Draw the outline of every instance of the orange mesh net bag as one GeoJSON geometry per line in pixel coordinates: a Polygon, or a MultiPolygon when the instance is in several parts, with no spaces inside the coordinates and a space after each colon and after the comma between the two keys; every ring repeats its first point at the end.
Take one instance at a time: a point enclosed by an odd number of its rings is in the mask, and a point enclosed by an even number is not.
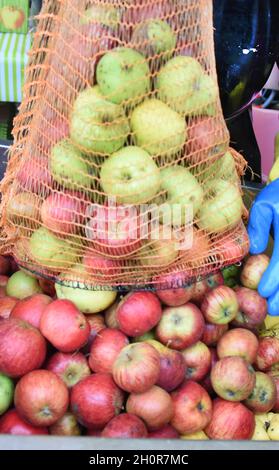
{"type": "Polygon", "coordinates": [[[20,265],[31,272],[66,285],[82,286],[91,289],[148,288],[177,287],[244,257],[248,250],[248,239],[242,219],[246,216],[241,193],[240,178],[245,168],[245,160],[229,147],[229,136],[222,113],[217,83],[213,36],[212,0],[45,0],[29,61],[23,101],[14,128],[14,144],[11,151],[6,175],[2,183],[2,228],[3,250],[11,251],[20,265]]]}

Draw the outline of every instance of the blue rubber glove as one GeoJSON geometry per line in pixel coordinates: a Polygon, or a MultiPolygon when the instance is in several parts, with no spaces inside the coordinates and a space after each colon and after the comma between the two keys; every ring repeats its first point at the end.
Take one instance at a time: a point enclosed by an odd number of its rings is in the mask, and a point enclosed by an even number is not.
{"type": "Polygon", "coordinates": [[[258,288],[258,291],[261,296],[268,299],[268,313],[271,315],[279,315],[279,179],[276,179],[262,190],[255,200],[251,210],[248,228],[248,232],[250,240],[250,253],[254,255],[262,253],[266,250],[268,243],[271,226],[273,226],[274,232],[274,247],[272,257],[269,266],[263,275],[258,288]]]}

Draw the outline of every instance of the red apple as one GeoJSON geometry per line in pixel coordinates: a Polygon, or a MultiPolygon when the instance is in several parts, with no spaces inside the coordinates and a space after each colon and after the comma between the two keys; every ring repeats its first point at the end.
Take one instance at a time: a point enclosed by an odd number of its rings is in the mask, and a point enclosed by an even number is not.
{"type": "Polygon", "coordinates": [[[219,286],[224,285],[224,279],[221,271],[217,271],[217,272],[205,277],[205,278],[200,280],[193,285],[192,302],[196,303],[199,307],[200,306],[206,294],[215,288],[219,286]]]}
{"type": "Polygon", "coordinates": [[[88,322],[90,326],[90,332],[88,340],[86,344],[82,349],[83,353],[85,354],[89,354],[90,352],[91,347],[95,339],[100,331],[106,328],[106,327],[103,314],[93,314],[91,315],[86,315],[86,319],[88,322]]]}
{"type": "Polygon", "coordinates": [[[114,416],[119,414],[122,408],[124,397],[123,393],[114,382],[110,374],[97,373],[83,379],[73,387],[71,395],[71,407],[72,411],[80,423],[87,428],[103,429],[106,425],[114,416]]]}
{"type": "Polygon", "coordinates": [[[229,401],[241,401],[247,399],[255,385],[256,378],[254,370],[250,364],[241,357],[233,356],[231,357],[226,357],[218,361],[211,370],[211,374],[210,376],[213,389],[220,397],[229,401]]]}
{"type": "Polygon", "coordinates": [[[156,383],[159,386],[169,392],[174,390],[176,388],[181,384],[185,377],[185,373],[186,367],[185,362],[183,356],[181,352],[170,349],[159,342],[155,340],[151,339],[146,341],[156,349],[159,354],[160,360],[160,370],[159,377],[156,383]]]}
{"type": "Polygon", "coordinates": [[[13,273],[18,271],[19,269],[18,265],[13,256],[12,255],[9,255],[4,257],[4,258],[8,259],[10,267],[9,268],[9,274],[12,275],[13,273]]]}
{"type": "Polygon", "coordinates": [[[177,390],[172,393],[173,404],[174,408],[174,415],[171,424],[180,434],[190,434],[204,429],[211,420],[212,412],[212,403],[208,394],[204,388],[196,382],[190,380],[184,382],[177,390]]]}
{"type": "Polygon", "coordinates": [[[264,254],[259,254],[261,255],[250,256],[244,263],[240,278],[241,283],[244,287],[257,290],[259,284],[263,274],[266,270],[269,264],[270,260],[268,256],[264,254]]]}
{"type": "Polygon", "coordinates": [[[207,294],[204,299],[201,306],[201,310],[207,322],[215,324],[226,324],[233,320],[236,316],[238,312],[238,302],[237,297],[234,291],[230,288],[224,285],[217,287],[207,294]]]}
{"type": "Polygon", "coordinates": [[[48,155],[51,149],[56,143],[65,138],[69,136],[69,127],[68,120],[61,116],[50,119],[46,119],[44,115],[42,118],[42,122],[40,127],[38,130],[40,134],[41,144],[44,151],[44,154],[48,155]]]}
{"type": "Polygon", "coordinates": [[[226,332],[220,339],[217,345],[217,352],[220,359],[230,356],[239,356],[244,358],[248,362],[252,364],[254,363],[256,358],[259,344],[257,337],[250,331],[246,329],[240,328],[235,328],[226,332]]]}
{"type": "Polygon", "coordinates": [[[142,335],[152,329],[160,321],[162,314],[162,310],[160,302],[156,296],[156,295],[151,292],[131,292],[122,299],[117,308],[116,315],[120,328],[126,335],[134,337],[142,335]]]}
{"type": "Polygon", "coordinates": [[[117,357],[122,349],[129,344],[128,338],[120,331],[116,329],[105,328],[101,330],[98,335],[95,339],[92,345],[89,358],[89,365],[91,369],[95,372],[111,373],[112,371],[113,365],[117,357]]]}
{"type": "Polygon", "coordinates": [[[116,313],[119,302],[119,298],[117,301],[112,304],[109,308],[104,311],[105,321],[105,323],[107,327],[112,328],[119,329],[119,322],[118,322],[116,313]]]}
{"type": "Polygon", "coordinates": [[[5,296],[1,298],[0,299],[0,319],[8,319],[15,305],[16,305],[18,301],[19,300],[13,297],[5,296]]]}
{"type": "Polygon", "coordinates": [[[255,413],[266,413],[273,409],[276,403],[277,396],[276,385],[273,378],[262,372],[256,372],[256,382],[254,388],[251,393],[248,397],[244,402],[245,405],[255,413]]]}
{"type": "Polygon", "coordinates": [[[6,275],[10,272],[11,266],[11,264],[9,258],[4,256],[0,255],[0,275],[6,275]]]}
{"type": "Polygon", "coordinates": [[[65,353],[57,352],[51,356],[46,365],[46,369],[53,372],[61,378],[68,388],[72,387],[81,380],[87,376],[91,375],[90,369],[88,365],[86,357],[81,353],[65,353]]]}
{"type": "Polygon", "coordinates": [[[101,432],[101,430],[91,429],[87,429],[86,434],[88,436],[97,437],[101,437],[102,430],[101,432]]]}
{"type": "Polygon", "coordinates": [[[273,380],[275,384],[276,388],[276,401],[273,407],[272,411],[276,413],[278,413],[279,411],[279,376],[278,371],[267,371],[267,373],[273,380]]]}
{"type": "Polygon", "coordinates": [[[55,423],[51,426],[50,426],[49,430],[51,435],[70,436],[76,436],[81,435],[81,429],[74,415],[70,412],[66,412],[64,416],[63,416],[55,423]]]}
{"type": "Polygon", "coordinates": [[[257,368],[262,371],[266,371],[279,362],[279,339],[275,337],[264,337],[259,340],[259,345],[256,359],[255,363],[257,368]]]}
{"type": "Polygon", "coordinates": [[[107,280],[112,280],[121,274],[123,262],[122,264],[119,260],[105,258],[105,257],[95,253],[90,250],[87,250],[84,255],[83,260],[84,265],[86,270],[94,280],[98,280],[102,279],[107,280]]]}
{"type": "Polygon", "coordinates": [[[185,273],[174,273],[172,274],[163,274],[154,278],[156,289],[156,293],[159,298],[165,305],[170,306],[179,306],[183,305],[191,300],[192,295],[193,285],[191,284],[187,285],[185,273]],[[171,286],[171,289],[166,287],[171,286]]]}
{"type": "MultiPolygon", "coordinates": [[[[192,244],[191,249],[181,250],[180,256],[182,261],[186,263],[188,267],[193,268],[198,268],[206,263],[210,254],[211,244],[210,238],[207,233],[194,227],[191,227],[192,235],[193,239],[192,240],[192,244]]],[[[185,234],[184,237],[185,240],[185,234]]]]}
{"type": "Polygon", "coordinates": [[[145,392],[141,393],[131,393],[127,400],[126,407],[127,412],[134,414],[142,419],[145,423],[149,431],[156,430],[161,428],[165,425],[170,422],[173,416],[173,405],[171,397],[167,392],[158,386],[155,385],[145,392]]]}
{"type": "Polygon", "coordinates": [[[40,427],[34,426],[27,422],[23,420],[15,409],[11,409],[4,414],[0,419],[0,434],[23,435],[47,435],[48,431],[46,427],[40,427]]]}
{"type": "Polygon", "coordinates": [[[0,287],[6,287],[7,283],[8,283],[9,277],[5,275],[0,275],[0,287]]]}
{"type": "Polygon", "coordinates": [[[211,363],[210,370],[206,376],[200,381],[200,383],[206,390],[209,394],[211,396],[215,395],[215,392],[212,386],[210,375],[211,370],[218,361],[219,359],[215,348],[210,348],[211,359],[211,363]]]}
{"type": "Polygon", "coordinates": [[[252,329],[262,324],[267,314],[267,301],[259,295],[257,291],[249,289],[245,287],[239,287],[235,289],[239,306],[239,311],[236,317],[233,322],[233,326],[234,325],[247,328],[252,329]]]}
{"type": "Polygon", "coordinates": [[[172,425],[168,424],[159,429],[159,430],[149,432],[148,437],[152,439],[154,438],[159,439],[177,439],[179,438],[179,434],[172,425]]]}
{"type": "Polygon", "coordinates": [[[219,153],[222,151],[222,147],[224,147],[223,139],[216,133],[216,122],[212,118],[205,117],[194,119],[189,127],[188,132],[188,136],[186,148],[187,154],[187,161],[192,165],[203,163],[205,163],[209,158],[213,159],[214,155],[219,153]]]}
{"type": "Polygon", "coordinates": [[[67,410],[69,402],[69,396],[67,388],[63,382],[57,375],[50,371],[44,370],[35,370],[30,372],[20,379],[16,386],[14,400],[16,408],[21,417],[35,426],[49,426],[53,424],[64,415],[67,410]]]}
{"type": "Polygon", "coordinates": [[[156,328],[156,338],[162,343],[173,349],[182,350],[197,342],[202,337],[204,329],[204,319],[202,314],[198,307],[191,303],[186,304],[186,305],[178,307],[168,307],[164,309],[162,317],[156,328]]]}
{"type": "Polygon", "coordinates": [[[42,314],[47,305],[49,305],[53,300],[48,296],[43,294],[35,294],[35,295],[27,297],[21,300],[19,300],[13,309],[11,314],[11,318],[18,318],[27,322],[34,326],[35,328],[39,328],[42,314]]]}
{"type": "Polygon", "coordinates": [[[52,187],[52,178],[49,169],[49,164],[47,156],[28,156],[20,166],[18,172],[16,176],[17,180],[20,184],[22,190],[33,192],[31,193],[44,194],[49,193],[50,188],[52,187]]]}
{"type": "Polygon", "coordinates": [[[83,199],[81,193],[68,191],[59,192],[55,191],[50,194],[44,201],[41,208],[41,219],[46,228],[61,235],[74,234],[80,231],[81,227],[85,220],[85,212],[88,204],[83,199]]]}
{"type": "Polygon", "coordinates": [[[234,264],[240,261],[248,254],[250,245],[248,236],[247,231],[242,221],[237,227],[224,235],[223,234],[216,237],[214,241],[214,250],[216,254],[217,259],[228,264],[234,264]]]}
{"type": "Polygon", "coordinates": [[[204,278],[203,280],[197,281],[197,282],[193,284],[192,290],[191,301],[199,306],[200,306],[205,296],[208,291],[208,286],[204,278]]]}
{"type": "Polygon", "coordinates": [[[123,413],[111,419],[104,429],[101,434],[102,437],[111,438],[126,438],[124,439],[146,438],[148,433],[145,425],[143,421],[137,416],[133,414],[129,413],[123,413]]]}
{"type": "Polygon", "coordinates": [[[13,318],[0,321],[0,371],[11,377],[19,377],[26,374],[31,371],[40,367],[45,360],[46,352],[46,341],[38,330],[28,323],[18,319],[13,318]]]}
{"type": "Polygon", "coordinates": [[[49,296],[53,298],[54,297],[56,296],[55,285],[56,284],[52,281],[45,279],[41,278],[37,281],[39,281],[39,284],[44,294],[49,296]]]}
{"type": "Polygon", "coordinates": [[[228,324],[218,324],[205,323],[205,326],[203,334],[201,341],[204,343],[208,346],[215,346],[220,339],[228,329],[228,324]]]}
{"type": "Polygon", "coordinates": [[[90,327],[85,317],[76,307],[71,301],[65,300],[55,300],[44,309],[40,323],[40,329],[42,333],[56,349],[62,352],[72,352],[82,347],[88,340],[90,332],[90,327]]]}
{"type": "Polygon", "coordinates": [[[132,393],[143,393],[154,385],[158,380],[160,372],[160,358],[156,349],[149,344],[145,343],[133,343],[123,348],[116,359],[113,365],[113,377],[118,386],[125,391],[132,393]]]}
{"type": "Polygon", "coordinates": [[[224,279],[221,271],[217,271],[217,272],[212,274],[208,276],[204,279],[206,283],[207,287],[207,292],[208,292],[214,289],[219,286],[224,285],[224,279]]]}
{"type": "Polygon", "coordinates": [[[195,381],[199,381],[203,379],[209,371],[211,366],[211,354],[209,348],[205,344],[200,341],[182,351],[182,355],[183,355],[186,366],[185,378],[190,379],[195,381]]]}
{"type": "Polygon", "coordinates": [[[210,439],[219,440],[250,440],[253,434],[255,427],[255,418],[253,413],[241,403],[235,403],[218,398],[213,401],[213,412],[211,421],[205,429],[206,434],[210,439]]]}
{"type": "MultiPolygon", "coordinates": [[[[6,287],[0,286],[0,298],[3,298],[7,296],[7,294],[6,287]]],[[[11,295],[9,294],[8,294],[9,296],[11,295]]]]}
{"type": "Polygon", "coordinates": [[[93,247],[97,252],[105,254],[109,256],[126,257],[136,251],[141,247],[140,230],[140,219],[137,213],[131,213],[130,207],[120,206],[115,207],[113,206],[108,207],[95,204],[91,209],[90,212],[91,217],[86,226],[86,237],[92,243],[93,247]]]}

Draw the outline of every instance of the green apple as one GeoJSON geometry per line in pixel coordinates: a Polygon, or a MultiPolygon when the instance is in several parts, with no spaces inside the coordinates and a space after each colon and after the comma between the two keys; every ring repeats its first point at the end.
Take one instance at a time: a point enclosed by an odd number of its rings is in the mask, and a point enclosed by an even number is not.
{"type": "Polygon", "coordinates": [[[100,179],[101,185],[104,191],[111,196],[115,196],[118,203],[131,204],[138,204],[149,201],[156,195],[160,187],[160,171],[156,164],[148,153],[140,147],[134,146],[127,146],[110,156],[102,165],[100,173],[100,179]]]}
{"type": "Polygon", "coordinates": [[[219,93],[218,86],[214,79],[210,76],[204,73],[196,85],[196,90],[194,94],[188,99],[187,106],[188,110],[185,114],[193,116],[206,115],[211,116],[215,116],[217,111],[217,106],[219,93]]]}
{"type": "Polygon", "coordinates": [[[121,148],[124,144],[128,136],[130,130],[128,120],[125,114],[124,108],[120,105],[110,102],[102,95],[98,86],[87,89],[79,93],[73,106],[70,122],[70,135],[73,142],[79,146],[84,152],[89,153],[111,154],[121,148]]]}
{"type": "Polygon", "coordinates": [[[242,216],[243,204],[239,186],[221,179],[217,179],[206,184],[204,189],[206,198],[199,213],[199,217],[197,223],[200,228],[207,231],[207,232],[218,233],[225,231],[234,227],[240,222],[242,216]]]}
{"type": "Polygon", "coordinates": [[[81,188],[85,188],[89,189],[91,185],[91,178],[89,174],[89,168],[79,150],[75,148],[69,139],[64,139],[56,144],[51,150],[50,161],[50,165],[51,173],[55,181],[65,187],[63,188],[80,190],[81,188]]]}
{"type": "Polygon", "coordinates": [[[177,165],[167,167],[161,170],[161,189],[167,193],[167,197],[165,202],[167,205],[161,206],[162,213],[162,217],[167,216],[166,212],[168,211],[171,206],[172,225],[178,226],[185,224],[187,212],[187,207],[193,211],[192,215],[194,217],[201,207],[203,200],[203,189],[196,179],[187,168],[177,165]]]}
{"type": "Polygon", "coordinates": [[[192,57],[188,56],[178,56],[169,60],[161,69],[158,75],[157,80],[158,97],[178,112],[185,115],[190,115],[215,114],[215,109],[213,105],[216,101],[218,96],[218,88],[216,83],[210,76],[206,74],[200,63],[192,57]]]}
{"type": "Polygon", "coordinates": [[[128,106],[133,106],[141,101],[149,93],[151,88],[150,73],[147,61],[142,54],[130,48],[120,47],[107,52],[101,59],[98,64],[96,74],[98,84],[102,93],[106,96],[109,101],[118,104],[124,103],[128,106]]]}
{"type": "Polygon", "coordinates": [[[262,419],[258,417],[260,416],[255,415],[255,429],[252,437],[251,440],[264,441],[270,440],[270,439],[267,433],[266,427],[266,423],[261,420],[262,419]]]}
{"type": "Polygon", "coordinates": [[[36,278],[32,276],[21,270],[19,270],[10,277],[6,286],[6,292],[8,296],[14,297],[19,299],[23,299],[38,293],[42,293],[42,290],[36,278]]]}
{"type": "Polygon", "coordinates": [[[80,23],[83,24],[95,23],[110,27],[112,30],[116,30],[118,25],[120,24],[121,18],[121,10],[118,8],[111,5],[100,4],[98,5],[93,5],[87,8],[84,13],[81,19],[80,23]]]}
{"type": "Polygon", "coordinates": [[[168,157],[173,156],[183,149],[187,136],[187,128],[184,118],[160,100],[154,99],[149,99],[144,102],[135,109],[131,115],[131,126],[136,145],[140,146],[153,156],[161,156],[168,157]]]}
{"type": "Polygon", "coordinates": [[[12,380],[7,376],[0,372],[0,415],[4,414],[10,406],[13,400],[14,392],[14,384],[12,380]]]}
{"type": "MultiPolygon", "coordinates": [[[[200,176],[203,181],[205,181],[216,178],[216,177],[233,182],[237,182],[239,179],[236,167],[235,161],[231,153],[232,152],[227,151],[223,156],[219,157],[211,162],[208,159],[208,163],[205,165],[204,170],[200,176]]],[[[200,170],[201,172],[201,167],[200,170]]]]}
{"type": "Polygon", "coordinates": [[[271,418],[269,428],[268,426],[267,432],[269,439],[273,441],[278,441],[279,439],[279,413],[274,413],[273,417],[271,418]]]}
{"type": "Polygon", "coordinates": [[[77,263],[72,269],[70,273],[60,275],[61,283],[56,282],[55,287],[58,299],[67,299],[74,303],[79,310],[85,314],[92,314],[100,312],[108,308],[115,300],[117,296],[117,291],[101,290],[102,289],[94,290],[90,290],[86,284],[86,279],[87,275],[83,266],[77,263]],[[63,281],[67,278],[67,284],[63,281]]]}
{"type": "Polygon", "coordinates": [[[179,254],[179,246],[176,239],[170,236],[170,238],[164,237],[163,227],[159,227],[158,235],[159,236],[153,239],[151,237],[145,244],[139,252],[138,255],[139,260],[142,266],[148,267],[150,268],[158,266],[159,267],[167,266],[171,264],[175,261],[179,254]]]}
{"type": "Polygon", "coordinates": [[[6,5],[1,9],[0,13],[0,17],[3,24],[6,29],[13,30],[19,29],[23,25],[25,18],[25,14],[23,10],[12,5],[6,5]]]}
{"type": "Polygon", "coordinates": [[[163,21],[159,19],[152,19],[139,24],[134,30],[131,41],[134,46],[143,54],[148,57],[159,56],[158,59],[166,59],[170,58],[174,51],[176,44],[176,34],[166,21],[163,21]]]}
{"type": "Polygon", "coordinates": [[[49,231],[48,229],[42,227],[34,231],[30,239],[29,246],[29,253],[33,260],[39,264],[54,271],[61,271],[64,269],[68,268],[76,262],[78,257],[78,249],[68,240],[59,238],[49,231]]]}

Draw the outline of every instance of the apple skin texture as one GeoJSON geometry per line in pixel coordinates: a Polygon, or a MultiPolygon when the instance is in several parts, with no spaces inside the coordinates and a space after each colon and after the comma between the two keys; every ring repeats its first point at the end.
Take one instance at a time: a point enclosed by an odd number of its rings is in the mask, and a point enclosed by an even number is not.
{"type": "Polygon", "coordinates": [[[50,166],[52,175],[55,181],[63,186],[64,188],[71,189],[90,188],[91,182],[91,178],[89,175],[89,169],[80,151],[74,147],[69,139],[64,139],[56,144],[52,149],[50,157],[50,166]]]}
{"type": "Polygon", "coordinates": [[[72,139],[84,152],[106,154],[110,154],[123,147],[129,133],[129,123],[122,106],[108,101],[102,94],[98,86],[95,86],[80,92],[74,104],[71,116],[70,133],[72,139]]]}
{"type": "Polygon", "coordinates": [[[193,216],[200,210],[203,200],[203,190],[194,176],[186,168],[176,165],[177,166],[167,167],[161,170],[161,189],[167,192],[167,198],[166,203],[172,206],[172,223],[174,226],[185,224],[185,213],[184,206],[190,206],[193,210],[193,216]],[[182,207],[177,207],[180,203],[182,207]]]}
{"type": "Polygon", "coordinates": [[[115,196],[118,203],[129,204],[137,204],[145,202],[153,198],[160,188],[160,170],[147,152],[139,147],[133,146],[128,146],[115,153],[105,161],[101,169],[100,175],[101,181],[101,185],[104,191],[110,195],[115,196]]]}
{"type": "Polygon", "coordinates": [[[61,268],[67,268],[75,263],[78,257],[77,252],[67,241],[57,237],[44,227],[42,227],[33,233],[30,239],[29,246],[30,255],[35,261],[43,266],[56,270],[61,271],[61,268]]]}
{"type": "Polygon", "coordinates": [[[157,80],[158,97],[172,108],[179,113],[192,116],[204,114],[207,115],[216,115],[215,105],[218,95],[218,88],[213,78],[206,74],[204,70],[198,61],[192,57],[188,56],[178,56],[169,60],[161,69],[158,75],[157,80]]]}
{"type": "Polygon", "coordinates": [[[149,99],[140,104],[131,114],[131,127],[136,145],[140,146],[153,156],[158,156],[171,157],[181,151],[187,138],[187,129],[185,121],[183,117],[173,110],[168,105],[157,99],[149,99]]]}
{"type": "Polygon", "coordinates": [[[205,231],[217,233],[222,232],[234,227],[241,221],[243,204],[239,187],[227,181],[220,179],[214,180],[205,185],[204,189],[205,193],[205,201],[199,214],[199,218],[197,222],[198,226],[205,231]]]}
{"type": "Polygon", "coordinates": [[[67,299],[74,303],[77,308],[84,314],[92,314],[101,312],[110,306],[115,300],[117,295],[117,291],[101,290],[94,290],[86,289],[86,286],[82,283],[82,279],[86,276],[84,266],[76,264],[72,269],[72,274],[67,273],[60,276],[62,281],[65,279],[70,280],[71,276],[72,276],[73,281],[66,286],[59,283],[55,283],[55,288],[58,299],[67,299]],[[77,287],[76,279],[81,279],[79,283],[80,287],[77,287]]]}
{"type": "Polygon", "coordinates": [[[97,82],[102,93],[113,103],[120,104],[124,102],[128,105],[134,105],[150,92],[150,73],[148,65],[144,57],[138,52],[132,49],[123,47],[119,47],[105,54],[101,59],[97,67],[97,82]]]}
{"type": "Polygon", "coordinates": [[[134,29],[131,41],[134,46],[143,54],[148,57],[156,55],[159,55],[158,59],[167,58],[171,56],[174,49],[176,45],[176,35],[175,33],[166,21],[163,21],[159,19],[155,19],[141,23],[134,29]]]}
{"type": "Polygon", "coordinates": [[[121,20],[121,10],[118,8],[113,7],[115,6],[107,5],[100,4],[98,5],[93,5],[87,8],[84,13],[80,20],[80,24],[88,24],[92,22],[96,23],[100,23],[104,26],[108,26],[113,30],[115,30],[121,20]]]}

